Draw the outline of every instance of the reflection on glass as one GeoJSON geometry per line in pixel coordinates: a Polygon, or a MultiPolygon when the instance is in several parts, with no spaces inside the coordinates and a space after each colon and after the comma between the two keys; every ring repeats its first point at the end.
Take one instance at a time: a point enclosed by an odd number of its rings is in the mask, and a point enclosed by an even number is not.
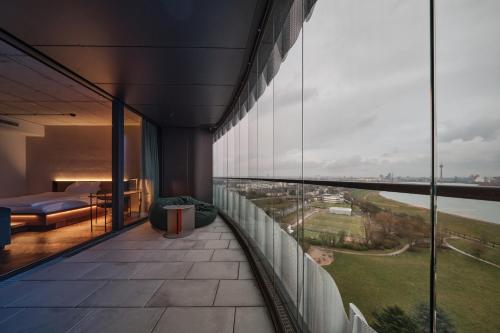
{"type": "Polygon", "coordinates": [[[141,123],[142,121],[141,117],[126,109],[124,111],[125,124],[124,133],[124,212],[124,224],[127,225],[147,216],[148,209],[153,199],[153,186],[152,179],[148,179],[142,169],[141,161],[145,152],[142,140],[148,137],[143,135],[144,129],[141,123]]]}

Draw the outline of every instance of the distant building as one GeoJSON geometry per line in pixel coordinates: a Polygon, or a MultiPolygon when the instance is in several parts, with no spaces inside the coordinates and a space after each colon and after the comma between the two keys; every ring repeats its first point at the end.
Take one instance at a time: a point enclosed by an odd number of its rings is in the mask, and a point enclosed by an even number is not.
{"type": "Polygon", "coordinates": [[[334,214],[340,215],[344,215],[351,216],[352,214],[352,210],[351,208],[341,207],[330,207],[329,209],[329,213],[334,214]]]}
{"type": "Polygon", "coordinates": [[[324,202],[337,204],[340,203],[344,203],[344,199],[342,194],[326,194],[324,195],[323,195],[322,199],[324,202]]]}

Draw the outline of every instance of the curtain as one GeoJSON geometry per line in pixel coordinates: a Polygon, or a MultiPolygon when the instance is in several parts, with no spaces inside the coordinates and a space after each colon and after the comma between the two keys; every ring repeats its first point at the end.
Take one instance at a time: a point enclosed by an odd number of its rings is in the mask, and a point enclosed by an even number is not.
{"type": "Polygon", "coordinates": [[[141,128],[141,173],[143,198],[145,199],[145,207],[147,211],[154,200],[159,197],[159,172],[158,149],[158,134],[157,127],[143,118],[141,128]]]}

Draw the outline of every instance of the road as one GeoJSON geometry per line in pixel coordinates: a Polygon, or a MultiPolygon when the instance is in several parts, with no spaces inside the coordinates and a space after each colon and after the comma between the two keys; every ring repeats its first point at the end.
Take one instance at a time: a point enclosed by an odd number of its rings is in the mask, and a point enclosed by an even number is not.
{"type": "Polygon", "coordinates": [[[448,237],[443,240],[444,245],[452,250],[453,250],[461,254],[469,257],[482,262],[490,265],[500,269],[500,265],[498,265],[489,261],[482,259],[466,252],[457,248],[450,244],[449,244],[447,240],[451,238],[461,238],[459,237],[448,237]]]}

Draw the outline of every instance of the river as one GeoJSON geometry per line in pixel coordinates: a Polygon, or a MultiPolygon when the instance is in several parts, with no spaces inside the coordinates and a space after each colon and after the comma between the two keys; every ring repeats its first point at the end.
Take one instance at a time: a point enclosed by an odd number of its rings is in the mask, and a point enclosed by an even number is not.
{"type": "MultiPolygon", "coordinates": [[[[443,197],[438,197],[437,201],[438,211],[489,222],[500,224],[500,203],[496,202],[477,200],[443,197]]],[[[382,191],[380,193],[383,197],[411,205],[420,207],[429,208],[429,196],[404,193],[388,192],[382,191]]]]}

